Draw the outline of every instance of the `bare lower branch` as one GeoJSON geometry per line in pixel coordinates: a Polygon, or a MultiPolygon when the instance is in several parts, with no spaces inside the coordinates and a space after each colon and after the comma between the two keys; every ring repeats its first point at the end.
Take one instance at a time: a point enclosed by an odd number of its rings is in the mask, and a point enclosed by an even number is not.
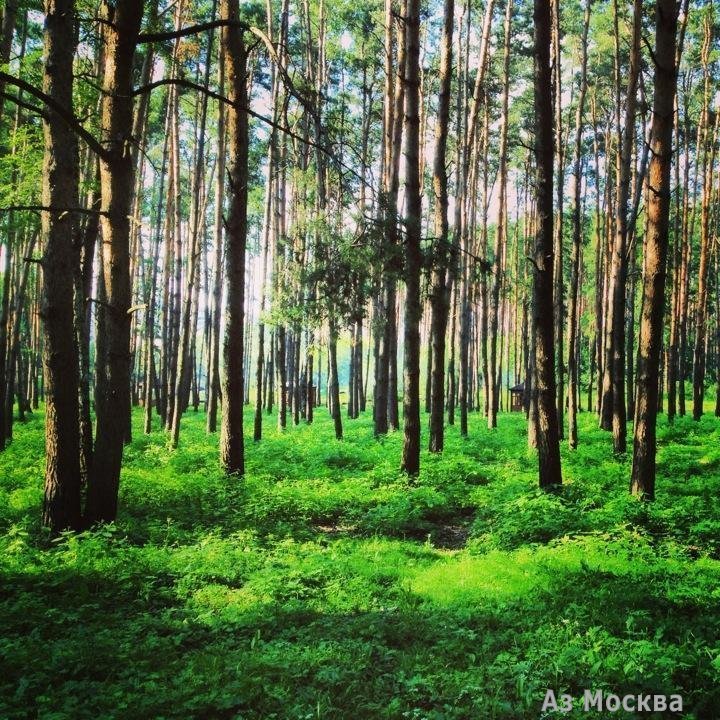
{"type": "Polygon", "coordinates": [[[0,213],[28,211],[29,212],[44,212],[67,213],[76,213],[80,214],[109,216],[109,213],[95,208],[85,208],[81,207],[63,208],[39,205],[31,205],[0,207],[0,213]]]}
{"type": "Polygon", "coordinates": [[[74,113],[61,105],[48,95],[31,84],[6,72],[0,71],[0,81],[18,88],[39,100],[50,110],[63,120],[74,133],[84,140],[91,150],[101,157],[106,158],[108,153],[90,132],[85,129],[74,113]]]}
{"type": "Polygon", "coordinates": [[[245,31],[250,30],[250,26],[243,22],[227,19],[219,19],[212,21],[198,24],[174,31],[150,33],[141,33],[138,37],[138,44],[146,43],[161,42],[186,37],[219,27],[237,27],[245,31]]]}
{"type": "MultiPolygon", "coordinates": [[[[302,136],[292,130],[253,110],[246,106],[237,108],[243,110],[256,119],[296,140],[319,150],[333,161],[337,166],[341,167],[362,182],[363,180],[359,173],[338,159],[330,149],[308,138],[302,136]]],[[[166,85],[174,85],[204,93],[209,97],[232,107],[238,106],[225,96],[189,80],[181,78],[164,78],[140,87],[134,90],[131,95],[135,96],[149,92],[158,87],[166,85]]]]}
{"type": "Polygon", "coordinates": [[[33,105],[24,101],[20,98],[9,93],[4,92],[0,93],[0,97],[14,103],[17,106],[46,119],[47,116],[43,109],[38,106],[33,105]]]}

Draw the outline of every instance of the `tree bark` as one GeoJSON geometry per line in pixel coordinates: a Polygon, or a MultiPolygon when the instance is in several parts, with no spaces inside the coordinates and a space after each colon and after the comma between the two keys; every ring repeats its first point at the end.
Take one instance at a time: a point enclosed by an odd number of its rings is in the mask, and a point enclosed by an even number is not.
{"type": "Polygon", "coordinates": [[[565,177],[565,156],[562,121],[562,72],[560,12],[560,0],[552,0],[552,39],[553,81],[555,120],[555,153],[557,166],[556,195],[557,211],[554,226],[554,284],[554,328],[556,347],[556,379],[557,387],[556,394],[559,438],[564,439],[565,382],[563,325],[564,317],[563,237],[565,177]]]}
{"type": "Polygon", "coordinates": [[[172,106],[168,103],[166,114],[165,131],[161,171],[156,209],[156,219],[155,236],[150,286],[147,303],[146,316],[146,369],[144,401],[144,434],[150,434],[152,427],[153,395],[157,379],[154,357],[155,322],[159,249],[162,242],[162,208],[164,193],[164,184],[168,158],[168,130],[170,123],[169,113],[172,106]]]}
{"type": "Polygon", "coordinates": [[[535,340],[535,379],[533,391],[537,408],[537,444],[539,463],[539,483],[541,488],[550,488],[562,483],[557,416],[554,354],[554,338],[553,315],[546,310],[553,307],[553,144],[552,71],[550,59],[551,39],[551,15],[549,3],[544,0],[534,0],[535,43],[534,48],[535,65],[534,84],[536,128],[535,147],[538,226],[536,235],[533,262],[534,271],[533,294],[533,332],[535,340]]]}
{"type": "MultiPolygon", "coordinates": [[[[220,354],[222,326],[221,322],[223,277],[223,219],[225,199],[226,169],[226,123],[227,111],[223,104],[218,103],[217,145],[218,154],[215,197],[213,279],[212,314],[211,341],[207,388],[208,396],[207,433],[217,432],[217,417],[221,390],[220,367],[220,354]]],[[[219,44],[219,91],[224,94],[225,82],[224,74],[225,58],[225,49],[222,40],[219,44]]]]}
{"type": "MultiPolygon", "coordinates": [[[[0,66],[4,66],[9,62],[11,54],[13,37],[17,18],[18,0],[5,0],[4,7],[0,13],[0,66]]],[[[5,82],[0,79],[0,98],[5,90],[5,82]]],[[[4,107],[4,99],[0,99],[0,118],[2,118],[4,107]]]]}
{"type": "Polygon", "coordinates": [[[630,172],[635,125],[636,91],[640,68],[640,47],[643,4],[642,0],[635,0],[633,14],[633,35],[631,51],[624,126],[620,125],[619,89],[620,71],[617,0],[613,0],[616,29],[616,121],[618,136],[618,152],[616,162],[616,231],[612,249],[608,311],[605,324],[606,346],[603,387],[603,428],[610,419],[613,436],[613,445],[615,453],[623,453],[626,449],[625,357],[625,315],[624,311],[627,274],[627,230],[630,172]]]}
{"type": "MultiPolygon", "coordinates": [[[[190,227],[186,284],[182,310],[177,356],[178,367],[174,390],[175,398],[171,423],[171,447],[178,448],[181,418],[186,404],[186,388],[190,375],[192,360],[193,317],[197,317],[197,308],[193,303],[197,283],[199,279],[200,234],[203,223],[200,218],[204,214],[201,196],[205,166],[205,146],[208,97],[206,93],[201,93],[199,100],[200,110],[192,185],[192,201],[190,215],[190,227]]],[[[207,89],[209,85],[214,36],[214,31],[210,30],[208,37],[208,45],[205,62],[203,87],[207,89]]],[[[211,19],[215,20],[216,0],[213,0],[211,19]]]]}
{"type": "Polygon", "coordinates": [[[693,357],[693,419],[698,421],[703,413],[705,389],[708,288],[708,280],[712,238],[710,223],[712,211],[713,184],[717,137],[720,120],[720,107],[716,108],[714,127],[711,134],[709,125],[710,81],[709,59],[708,55],[712,38],[712,30],[710,26],[710,16],[705,17],[705,44],[703,48],[703,64],[705,80],[704,97],[704,111],[703,186],[701,210],[700,252],[698,274],[698,285],[696,302],[695,339],[693,357]]]}
{"type": "MultiPolygon", "coordinates": [[[[581,68],[580,85],[575,123],[574,166],[573,244],[572,246],[568,320],[568,444],[571,449],[576,449],[578,442],[577,419],[578,390],[579,380],[577,336],[579,296],[579,281],[582,259],[582,204],[581,200],[582,188],[582,154],[583,116],[587,85],[587,64],[588,58],[587,43],[591,9],[591,0],[586,0],[581,45],[581,68]]],[[[592,376],[589,384],[592,385],[592,376]]]]}
{"type": "Polygon", "coordinates": [[[489,359],[485,374],[487,417],[488,428],[495,428],[497,424],[497,416],[499,408],[498,363],[497,351],[500,304],[500,293],[502,282],[502,261],[507,231],[507,154],[509,87],[511,29],[513,5],[512,0],[506,0],[506,9],[504,23],[504,48],[499,151],[499,170],[498,174],[499,190],[498,216],[495,239],[489,339],[490,348],[489,359]]]}
{"type": "MultiPolygon", "coordinates": [[[[253,437],[255,442],[259,442],[262,437],[263,391],[262,381],[265,357],[265,328],[264,313],[266,308],[267,294],[266,280],[269,250],[271,245],[274,241],[272,233],[274,227],[273,218],[273,202],[275,198],[275,189],[277,168],[275,163],[277,156],[277,136],[275,128],[271,128],[268,146],[268,175],[265,201],[262,249],[263,260],[260,314],[258,329],[258,346],[256,370],[256,401],[254,419],[253,437]]],[[[271,83],[273,107],[273,115],[275,122],[279,119],[279,97],[280,83],[274,65],[271,69],[271,83]]],[[[272,11],[271,4],[268,0],[267,14],[268,30],[268,36],[272,41],[272,11]]]]}
{"type": "Polygon", "coordinates": [[[403,81],[405,86],[404,154],[405,158],[405,201],[406,207],[405,230],[405,276],[406,290],[404,328],[404,381],[403,400],[404,439],[401,468],[409,475],[418,475],[420,467],[420,341],[419,325],[422,311],[420,289],[422,259],[421,252],[421,229],[420,122],[420,0],[407,0],[407,10],[405,20],[405,30],[407,57],[403,81]]]}
{"type": "MultiPolygon", "coordinates": [[[[247,59],[243,33],[237,26],[225,26],[222,31],[222,40],[225,50],[225,73],[231,105],[228,110],[228,186],[230,205],[226,222],[226,316],[223,349],[222,394],[222,411],[220,453],[221,464],[227,474],[244,475],[243,403],[244,399],[243,376],[245,276],[245,259],[247,236],[248,160],[247,85],[246,81],[247,59]]],[[[220,18],[236,22],[240,19],[238,0],[220,0],[220,18]]]]}
{"type": "Polygon", "coordinates": [[[651,137],[651,156],[648,180],[649,188],[647,227],[644,246],[643,302],[640,326],[640,339],[638,355],[637,398],[635,414],[631,492],[652,501],[655,493],[656,420],[659,370],[663,330],[664,299],[667,251],[669,242],[670,178],[672,152],[673,112],[677,76],[676,57],[676,39],[678,8],[677,0],[657,0],[656,7],[655,86],[651,137]]]}
{"type": "Polygon", "coordinates": [[[441,43],[440,72],[440,84],[435,132],[435,151],[433,167],[433,186],[435,197],[434,233],[437,250],[435,254],[435,265],[432,272],[430,300],[431,308],[431,351],[428,356],[432,358],[430,378],[430,452],[442,452],[444,441],[445,361],[445,350],[450,301],[448,276],[450,255],[448,225],[448,182],[446,166],[446,157],[452,73],[452,42],[454,18],[454,0],[445,0],[443,28],[441,43]]]}
{"type": "Polygon", "coordinates": [[[335,318],[331,315],[328,321],[328,362],[329,366],[328,383],[328,394],[330,413],[333,421],[336,440],[341,440],[343,436],[342,420],[340,403],[337,352],[338,330],[335,318]]]}
{"type": "MultiPolygon", "coordinates": [[[[387,343],[388,308],[386,291],[388,283],[389,259],[385,257],[385,247],[381,254],[381,270],[375,284],[377,297],[374,304],[374,371],[373,410],[374,434],[378,436],[388,432],[387,410],[389,359],[387,343]]],[[[384,19],[384,40],[385,44],[384,61],[385,81],[383,103],[382,168],[380,195],[378,204],[379,222],[387,228],[390,218],[391,182],[393,143],[395,119],[393,113],[394,108],[393,97],[394,84],[393,79],[393,41],[394,35],[393,4],[392,0],[385,0],[384,19]]]]}
{"type": "MultiPolygon", "coordinates": [[[[46,456],[43,513],[43,524],[55,532],[67,529],[79,529],[81,516],[79,443],[78,356],[73,323],[74,315],[73,285],[78,254],[73,248],[74,214],[53,210],[42,212],[42,229],[44,240],[42,302],[41,316],[43,320],[43,360],[46,394],[45,450],[46,456]]],[[[54,101],[71,112],[73,105],[73,61],[77,43],[75,7],[74,0],[45,0],[45,11],[43,91],[54,101]]],[[[77,138],[67,124],[49,109],[43,125],[45,142],[42,182],[42,202],[45,207],[69,208],[77,207],[79,174],[77,138]]],[[[19,313],[14,323],[19,324],[19,313]]]]}
{"type": "Polygon", "coordinates": [[[133,61],[143,13],[143,3],[139,0],[128,0],[116,6],[104,0],[102,11],[109,23],[103,25],[105,60],[101,113],[102,143],[106,153],[100,160],[103,297],[102,313],[103,319],[102,344],[98,343],[97,362],[96,401],[97,425],[93,474],[88,488],[87,515],[90,522],[114,521],[116,517],[120,472],[129,402],[130,358],[130,311],[131,301],[129,250],[131,206],[134,184],[134,166],[127,148],[131,141],[133,115],[132,82],[133,61]]]}

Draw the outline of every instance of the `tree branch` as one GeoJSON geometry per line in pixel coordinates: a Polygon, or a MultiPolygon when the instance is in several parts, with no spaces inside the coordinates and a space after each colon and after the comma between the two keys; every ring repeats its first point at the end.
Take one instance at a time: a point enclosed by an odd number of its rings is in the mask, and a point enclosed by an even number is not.
{"type": "Polygon", "coordinates": [[[109,216],[108,212],[93,208],[74,207],[70,208],[56,207],[37,205],[28,205],[26,206],[18,206],[0,207],[0,213],[17,211],[40,212],[78,213],[81,214],[109,216]]]}
{"type": "MultiPolygon", "coordinates": [[[[93,152],[102,158],[106,158],[108,153],[90,132],[85,129],[73,112],[65,108],[39,89],[27,82],[10,74],[0,71],[0,81],[18,88],[26,92],[42,102],[50,110],[51,110],[61,118],[76,135],[83,139],[93,152]]],[[[47,119],[47,117],[43,112],[42,116],[47,119]]]]}
{"type": "Polygon", "coordinates": [[[3,92],[0,95],[4,99],[9,100],[19,107],[24,109],[43,118],[47,119],[47,114],[38,106],[33,105],[24,101],[20,98],[9,93],[3,92]]]}
{"type": "Polygon", "coordinates": [[[174,31],[150,33],[142,33],[138,35],[137,41],[139,44],[146,43],[159,42],[186,37],[219,27],[238,27],[243,30],[250,30],[250,27],[244,22],[227,19],[218,19],[216,20],[198,24],[174,31]]]}
{"type": "Polygon", "coordinates": [[[225,96],[192,81],[180,78],[164,78],[135,89],[131,94],[135,96],[149,92],[158,87],[166,85],[174,85],[204,93],[209,97],[237,109],[243,110],[256,119],[298,141],[320,150],[324,154],[355,177],[362,182],[364,180],[357,171],[341,162],[327,147],[317,143],[309,138],[305,138],[292,130],[253,110],[249,107],[240,107],[225,96]]]}
{"type": "Polygon", "coordinates": [[[276,49],[267,35],[261,29],[254,27],[249,27],[249,31],[257,37],[265,45],[269,55],[282,76],[289,91],[303,106],[312,117],[317,120],[317,111],[313,103],[296,89],[287,69],[282,63],[276,49]]]}

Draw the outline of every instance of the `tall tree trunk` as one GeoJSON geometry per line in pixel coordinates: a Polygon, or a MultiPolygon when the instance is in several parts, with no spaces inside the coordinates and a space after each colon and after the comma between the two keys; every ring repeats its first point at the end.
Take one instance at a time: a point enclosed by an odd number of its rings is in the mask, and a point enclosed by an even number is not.
{"type": "MultiPolygon", "coordinates": [[[[459,280],[455,278],[452,284],[452,301],[450,335],[450,351],[447,372],[448,381],[447,400],[447,419],[448,425],[454,426],[455,422],[456,392],[456,376],[455,367],[457,323],[457,296],[459,280]]],[[[457,264],[455,260],[452,264],[457,264]]]]}
{"type": "MultiPolygon", "coordinates": [[[[227,26],[222,29],[222,42],[225,48],[225,72],[231,104],[228,110],[228,181],[230,204],[226,225],[226,322],[223,349],[222,396],[222,412],[220,454],[221,464],[228,474],[244,475],[243,403],[244,399],[243,354],[244,327],[245,259],[247,236],[248,158],[247,85],[246,81],[247,59],[243,33],[237,26],[227,26]]],[[[239,20],[239,0],[220,0],[220,18],[236,22],[239,20]]]]}
{"type": "MultiPolygon", "coordinates": [[[[11,439],[11,431],[8,432],[11,422],[5,412],[7,393],[6,362],[7,356],[8,327],[10,311],[9,303],[12,262],[12,235],[13,213],[9,212],[5,216],[7,220],[4,249],[5,270],[3,278],[3,284],[2,303],[0,311],[0,450],[4,449],[7,441],[11,439]]],[[[0,29],[0,66],[4,66],[9,62],[12,48],[12,43],[17,16],[17,0],[6,0],[1,16],[0,29]]],[[[2,95],[5,89],[5,82],[0,79],[0,119],[2,119],[5,103],[2,95]]],[[[22,46],[20,56],[24,56],[25,48],[25,33],[23,33],[22,46]]],[[[17,107],[15,129],[17,128],[21,110],[17,107]]],[[[5,153],[4,147],[0,152],[5,153]]]]}
{"type": "Polygon", "coordinates": [[[163,146],[163,152],[156,211],[154,248],[153,253],[153,263],[146,313],[146,368],[144,402],[144,433],[149,434],[152,428],[153,394],[157,380],[154,357],[155,353],[154,348],[157,286],[158,264],[160,246],[162,242],[162,207],[164,195],[164,184],[168,158],[168,130],[170,122],[169,112],[172,106],[168,103],[165,126],[165,136],[163,146]]]}
{"type": "MultiPolygon", "coordinates": [[[[386,247],[383,241],[380,277],[375,278],[376,297],[374,304],[373,330],[374,338],[374,371],[373,410],[374,432],[375,436],[385,434],[388,430],[387,412],[389,358],[386,339],[388,322],[386,300],[386,290],[388,281],[389,259],[385,257],[386,247]]],[[[390,221],[390,181],[392,161],[394,129],[393,76],[393,41],[394,35],[393,4],[392,0],[385,0],[384,20],[385,40],[384,64],[385,82],[383,104],[382,167],[380,195],[378,204],[379,220],[387,232],[387,225],[390,221]]]]}
{"type": "MultiPolygon", "coordinates": [[[[178,373],[182,310],[182,256],[183,252],[182,231],[182,198],[180,164],[181,151],[179,121],[180,100],[177,88],[175,88],[175,110],[171,118],[170,137],[170,180],[168,186],[167,228],[169,232],[169,239],[173,244],[172,282],[168,315],[168,345],[166,352],[168,356],[167,389],[167,413],[165,419],[165,430],[171,430],[175,411],[176,388],[178,373]]],[[[179,19],[177,25],[181,24],[179,19]]]]}
{"type": "MultiPolygon", "coordinates": [[[[12,44],[17,18],[18,0],[6,0],[4,4],[4,8],[0,10],[0,66],[4,66],[8,64],[10,60],[12,48],[12,44]]],[[[0,79],[0,112],[0,120],[2,119],[4,108],[4,101],[3,94],[5,90],[5,81],[0,79]]],[[[24,56],[24,49],[23,47],[20,57],[24,56]]]]}
{"type": "Polygon", "coordinates": [[[698,274],[698,286],[696,300],[695,339],[693,357],[693,419],[698,421],[703,413],[705,389],[707,327],[708,283],[712,236],[710,225],[712,210],[714,167],[715,162],[718,127],[720,123],[720,108],[716,110],[714,127],[711,133],[709,125],[710,81],[709,56],[712,33],[710,15],[705,16],[705,41],[702,58],[705,78],[704,99],[704,110],[703,184],[701,212],[700,251],[698,274]]]}
{"type": "MultiPolygon", "coordinates": [[[[18,420],[22,422],[26,421],[27,400],[23,383],[24,377],[24,364],[21,349],[21,332],[23,328],[23,318],[25,311],[26,288],[30,267],[29,263],[24,262],[21,267],[16,267],[16,281],[13,295],[12,330],[9,343],[8,370],[8,403],[7,412],[10,419],[8,427],[12,428],[12,422],[14,398],[17,394],[18,420]]],[[[28,257],[32,255],[37,238],[37,233],[33,232],[23,248],[22,257],[28,257]]],[[[25,235],[28,235],[29,228],[25,228],[25,235]]]]}
{"type": "Polygon", "coordinates": [[[555,120],[555,152],[557,167],[556,184],[557,220],[554,226],[554,303],[554,328],[556,347],[556,379],[557,385],[556,396],[558,423],[558,431],[560,439],[564,439],[565,382],[563,325],[564,321],[564,283],[563,240],[565,173],[565,154],[563,138],[562,113],[562,76],[560,0],[552,0],[552,44],[553,82],[555,120]]]}
{"type": "Polygon", "coordinates": [[[0,308],[0,450],[4,449],[11,438],[8,418],[5,410],[7,402],[7,377],[6,370],[7,358],[8,330],[10,318],[10,303],[12,268],[14,260],[12,249],[12,239],[14,234],[12,230],[12,213],[7,213],[7,222],[6,239],[4,245],[4,256],[5,266],[3,276],[3,285],[2,304],[0,308]]]}
{"type": "MultiPolygon", "coordinates": [[[[92,290],[93,272],[99,226],[99,215],[91,214],[88,219],[82,235],[79,261],[75,269],[75,320],[79,360],[79,411],[80,433],[80,463],[81,479],[84,484],[88,482],[92,472],[93,458],[93,433],[91,411],[90,370],[91,357],[90,352],[90,343],[92,308],[89,300],[92,290]]],[[[99,210],[100,202],[99,189],[91,192],[90,210],[99,210]]]]}
{"type": "Polygon", "coordinates": [[[537,180],[536,184],[538,223],[533,256],[534,277],[533,288],[533,332],[535,340],[535,366],[533,394],[537,404],[537,445],[539,461],[539,483],[542,488],[557,486],[562,483],[558,432],[555,379],[553,314],[546,311],[553,306],[553,128],[551,48],[551,15],[549,3],[544,0],[534,0],[535,45],[534,50],[535,61],[534,82],[536,127],[535,150],[537,180]]]}
{"type": "MultiPolygon", "coordinates": [[[[268,257],[271,243],[276,242],[271,234],[274,228],[273,202],[276,196],[275,191],[275,185],[277,181],[277,168],[275,162],[277,158],[277,136],[275,128],[271,128],[268,146],[268,170],[265,200],[262,249],[263,258],[261,296],[260,315],[258,327],[258,347],[256,367],[256,400],[253,435],[255,443],[262,439],[263,389],[262,381],[265,359],[265,326],[264,315],[267,299],[267,279],[268,257]]],[[[271,69],[271,82],[273,109],[273,116],[276,123],[279,118],[279,108],[280,84],[277,72],[274,65],[271,69]]],[[[267,7],[268,39],[272,40],[272,8],[270,0],[268,0],[267,7]]]]}
{"type": "MultiPolygon", "coordinates": [[[[697,204],[694,200],[697,196],[697,190],[699,174],[698,163],[695,164],[692,194],[693,202],[691,211],[690,204],[690,192],[685,192],[683,199],[683,213],[681,261],[681,266],[679,308],[679,323],[678,338],[679,350],[678,373],[679,386],[678,391],[678,414],[682,416],[686,415],[686,407],[685,384],[687,373],[688,321],[690,266],[692,251],[692,244],[690,240],[694,235],[694,229],[697,204]]],[[[689,99],[686,97],[685,112],[685,154],[688,158],[690,151],[690,126],[689,99]]],[[[695,158],[699,157],[700,142],[702,135],[702,122],[703,115],[698,125],[697,132],[695,158]]],[[[687,163],[684,171],[685,187],[689,187],[687,180],[689,176],[689,163],[687,163]]]]}
{"type": "Polygon", "coordinates": [[[329,366],[328,381],[328,394],[330,413],[333,420],[336,440],[341,440],[343,437],[343,433],[339,389],[339,382],[337,356],[337,352],[338,330],[335,317],[331,314],[328,323],[328,362],[329,366]]]}
{"type": "MultiPolygon", "coordinates": [[[[392,99],[392,132],[390,139],[387,197],[385,223],[385,247],[387,254],[385,261],[385,288],[384,311],[385,315],[383,345],[384,354],[380,357],[381,367],[379,372],[382,377],[381,383],[386,383],[387,394],[386,399],[387,413],[385,432],[389,429],[395,430],[399,429],[397,374],[397,282],[401,273],[402,259],[402,249],[398,242],[398,197],[400,158],[404,124],[402,120],[406,89],[405,74],[407,49],[407,40],[404,20],[399,25],[397,36],[397,60],[395,81],[393,85],[394,93],[392,99]]],[[[404,0],[401,16],[405,18],[407,14],[407,0],[404,0]]],[[[380,428],[382,428],[382,410],[380,410],[380,428]]],[[[387,96],[385,102],[391,102],[387,96]]]]}
{"type": "MultiPolygon", "coordinates": [[[[591,0],[586,0],[581,46],[581,66],[580,87],[576,112],[573,180],[574,196],[573,219],[573,237],[569,299],[568,326],[568,440],[570,448],[575,449],[578,443],[577,424],[579,381],[577,329],[578,328],[579,282],[582,260],[582,204],[581,200],[582,188],[582,146],[584,106],[587,88],[587,61],[588,57],[587,44],[591,10],[591,0]]],[[[591,376],[589,386],[593,385],[591,376]]]]}
{"type": "MultiPolygon", "coordinates": [[[[194,336],[193,327],[193,317],[197,318],[197,306],[194,306],[194,298],[199,277],[199,260],[201,249],[200,234],[205,225],[202,219],[204,211],[201,195],[205,170],[205,146],[208,97],[206,92],[202,92],[199,99],[200,109],[197,133],[198,141],[195,150],[195,164],[193,170],[192,195],[186,286],[182,309],[181,324],[177,355],[178,368],[174,390],[175,399],[171,424],[171,447],[176,448],[179,442],[180,423],[186,402],[186,388],[190,375],[192,360],[191,347],[194,336]]],[[[211,30],[208,36],[208,45],[205,63],[203,88],[207,89],[209,85],[213,50],[214,32],[211,30]]],[[[217,0],[213,0],[211,19],[215,19],[217,0]]]]}
{"type": "MultiPolygon", "coordinates": [[[[226,172],[226,123],[227,111],[223,104],[219,102],[218,111],[217,140],[217,168],[215,196],[213,277],[211,344],[207,386],[208,399],[207,422],[207,432],[214,433],[217,429],[217,416],[221,390],[220,365],[221,328],[223,257],[223,232],[226,172]]],[[[224,94],[225,48],[222,40],[219,44],[219,91],[224,94]]]]}
{"type": "Polygon", "coordinates": [[[655,489],[656,422],[659,369],[662,341],[667,250],[669,241],[670,179],[672,151],[673,111],[677,77],[676,56],[676,41],[678,6],[677,0],[656,0],[655,87],[651,136],[651,157],[648,181],[650,190],[648,197],[647,226],[644,247],[643,301],[640,328],[640,341],[638,355],[637,400],[635,414],[631,492],[647,499],[654,499],[655,489]]]}
{"type": "Polygon", "coordinates": [[[405,277],[406,289],[404,331],[404,385],[403,396],[404,439],[401,468],[410,475],[418,475],[420,467],[420,337],[419,326],[422,310],[420,295],[421,265],[421,213],[420,138],[420,0],[407,0],[407,12],[405,18],[407,61],[404,74],[405,94],[405,126],[404,131],[406,228],[405,247],[405,277]]]}
{"type": "Polygon", "coordinates": [[[623,453],[626,449],[625,357],[625,307],[627,268],[627,230],[630,172],[635,125],[636,92],[640,66],[640,47],[643,6],[643,0],[634,0],[633,31],[624,126],[620,124],[619,91],[620,75],[618,16],[617,0],[614,0],[616,47],[616,122],[618,134],[618,153],[616,163],[616,231],[612,250],[608,313],[606,321],[606,351],[604,367],[603,396],[603,417],[605,424],[610,418],[613,435],[613,445],[615,453],[623,453]]]}
{"type": "Polygon", "coordinates": [[[449,310],[448,259],[450,255],[448,244],[448,183],[446,165],[446,156],[452,73],[452,42],[454,18],[454,0],[445,0],[443,31],[441,42],[440,73],[440,87],[438,95],[438,107],[435,131],[435,153],[433,167],[433,186],[435,197],[434,235],[437,246],[431,284],[430,302],[432,311],[431,322],[431,357],[430,452],[442,452],[444,441],[445,350],[449,310]]]}
{"type": "MultiPolygon", "coordinates": [[[[720,417],[720,283],[717,283],[715,290],[715,361],[716,387],[716,393],[714,413],[716,417],[720,417]]],[[[720,277],[720,254],[716,245],[715,251],[714,266],[715,278],[720,277]]]]}
{"type": "Polygon", "coordinates": [[[103,25],[105,60],[101,114],[102,141],[106,154],[100,160],[103,298],[101,308],[103,319],[102,344],[98,343],[97,356],[96,407],[97,423],[93,474],[88,488],[87,515],[90,522],[112,521],[116,518],[120,471],[129,401],[130,343],[130,314],[131,298],[129,252],[131,207],[134,183],[134,169],[131,154],[126,151],[131,140],[133,114],[132,83],[133,60],[143,13],[142,0],[128,0],[116,6],[104,0],[102,11],[109,23],[103,25]]]}
{"type": "Polygon", "coordinates": [[[498,175],[499,193],[498,216],[495,239],[489,340],[490,348],[489,361],[485,374],[487,413],[487,428],[495,428],[497,424],[497,415],[499,407],[499,395],[500,389],[497,383],[498,369],[497,342],[500,305],[500,293],[502,281],[502,260],[507,231],[507,154],[509,87],[511,28],[513,5],[512,0],[506,0],[506,8],[504,24],[504,48],[499,151],[499,171],[498,175]]]}
{"type": "MultiPolygon", "coordinates": [[[[78,357],[73,323],[74,313],[73,282],[78,255],[73,248],[74,214],[62,210],[77,207],[79,174],[78,159],[78,143],[74,133],[58,114],[48,109],[44,124],[45,147],[42,180],[43,206],[59,209],[42,212],[42,229],[44,241],[42,301],[43,335],[43,359],[46,394],[45,450],[46,456],[43,513],[43,523],[53,531],[79,528],[81,515],[79,445],[78,357]]],[[[77,43],[75,7],[74,0],[45,0],[45,11],[43,91],[58,105],[70,112],[73,106],[73,61],[77,43]]],[[[19,324],[19,313],[14,323],[19,324]]]]}
{"type": "MultiPolygon", "coordinates": [[[[668,422],[673,424],[677,410],[678,351],[679,329],[679,315],[680,279],[682,275],[682,217],[683,197],[688,191],[687,184],[681,186],[680,163],[682,148],[678,141],[674,166],[675,176],[675,209],[673,233],[673,246],[670,257],[670,263],[672,267],[672,281],[670,307],[670,326],[667,355],[667,378],[668,422]]],[[[680,110],[678,96],[676,92],[675,105],[675,111],[678,116],[678,130],[679,128],[679,114],[680,110]]],[[[689,163],[689,158],[685,157],[685,164],[686,170],[689,163]]]]}

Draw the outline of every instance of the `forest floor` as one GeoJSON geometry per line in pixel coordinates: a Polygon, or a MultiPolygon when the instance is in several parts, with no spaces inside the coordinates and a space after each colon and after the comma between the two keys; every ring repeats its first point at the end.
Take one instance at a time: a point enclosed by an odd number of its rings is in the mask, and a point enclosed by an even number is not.
{"type": "MultiPolygon", "coordinates": [[[[539,712],[547,687],[579,697],[585,688],[623,694],[682,694],[686,718],[717,718],[720,705],[720,424],[713,416],[697,424],[686,418],[659,427],[658,500],[648,506],[628,496],[629,459],[613,459],[610,436],[597,429],[595,415],[581,415],[579,449],[571,453],[563,446],[564,489],[556,495],[536,490],[536,460],[527,447],[523,416],[500,415],[498,431],[488,431],[481,416],[473,415],[468,440],[450,427],[443,457],[423,453],[421,477],[412,485],[398,473],[402,434],[375,441],[369,415],[346,423],[346,440],[336,443],[326,411],[320,409],[315,424],[276,432],[273,417],[261,444],[247,443],[247,478],[227,481],[217,469],[217,438],[205,435],[203,414],[184,419],[180,450],[171,453],[162,432],[143,437],[138,413],[134,441],[126,450],[118,523],[95,532],[49,540],[39,528],[44,458],[41,414],[16,427],[14,443],[0,456],[0,717],[53,719],[225,718],[298,720],[348,718],[474,719],[560,717],[539,712]]],[[[589,717],[580,709],[562,717],[589,717]]]]}

